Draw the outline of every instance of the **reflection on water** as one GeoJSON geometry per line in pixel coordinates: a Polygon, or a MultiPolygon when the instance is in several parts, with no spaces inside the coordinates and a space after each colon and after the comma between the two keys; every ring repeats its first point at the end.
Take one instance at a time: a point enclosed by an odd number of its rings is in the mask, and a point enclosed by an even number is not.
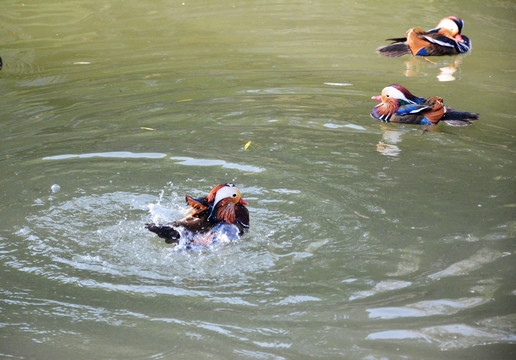
{"type": "Polygon", "coordinates": [[[449,299],[444,299],[425,301],[420,302],[401,307],[388,307],[368,309],[369,315],[370,318],[389,319],[404,317],[420,317],[438,315],[451,315],[468,308],[475,307],[484,304],[490,300],[489,298],[485,299],[476,297],[470,298],[461,298],[453,300],[449,299]]]}
{"type": "MultiPolygon", "coordinates": [[[[136,153],[125,151],[118,152],[93,153],[77,154],[65,154],[45,157],[41,160],[63,160],[75,158],[93,158],[97,157],[104,158],[141,159],[139,158],[153,159],[157,159],[166,157],[166,154],[158,153],[136,153]]],[[[170,159],[178,161],[178,164],[190,166],[220,166],[229,169],[236,169],[249,172],[261,172],[265,170],[259,167],[242,164],[230,163],[223,160],[197,159],[189,157],[170,157],[170,159]]]]}
{"type": "Polygon", "coordinates": [[[360,291],[350,296],[350,300],[360,299],[376,295],[381,293],[398,290],[407,287],[411,285],[411,282],[394,280],[385,280],[387,281],[382,281],[378,283],[370,290],[360,291]]]}
{"type": "Polygon", "coordinates": [[[397,157],[401,151],[401,150],[396,144],[402,141],[402,135],[406,134],[410,130],[401,128],[396,128],[391,125],[385,124],[380,125],[382,132],[382,139],[377,145],[377,151],[383,155],[397,157]]]}
{"type": "Polygon", "coordinates": [[[73,158],[91,158],[95,157],[108,158],[146,158],[153,159],[166,157],[166,154],[154,153],[143,153],[121,152],[107,152],[105,153],[97,153],[75,154],[66,154],[51,156],[44,157],[43,160],[63,160],[73,158]]]}
{"type": "MultiPolygon", "coordinates": [[[[504,255],[498,251],[494,251],[487,249],[480,249],[477,253],[473,254],[470,258],[460,261],[451,265],[445,269],[436,273],[434,273],[428,276],[429,278],[434,279],[451,276],[458,276],[467,274],[474,270],[480,268],[483,264],[492,262],[498,259],[504,255]]],[[[506,253],[505,255],[510,255],[510,253],[506,253]]]]}
{"type": "Polygon", "coordinates": [[[224,168],[231,169],[236,169],[249,172],[258,173],[266,170],[263,168],[243,164],[229,163],[223,160],[196,159],[188,157],[171,157],[171,159],[179,161],[179,164],[192,166],[220,166],[224,168]]]}
{"type": "Polygon", "coordinates": [[[373,333],[367,336],[367,340],[389,340],[394,341],[399,344],[401,342],[425,342],[436,345],[443,350],[450,350],[458,348],[465,348],[483,345],[487,343],[501,341],[511,343],[516,342],[516,336],[510,329],[515,320],[514,316],[491,318],[481,321],[477,326],[473,326],[465,324],[454,324],[439,326],[426,327],[419,330],[391,330],[373,333]]]}
{"type": "Polygon", "coordinates": [[[460,69],[463,59],[465,55],[459,55],[454,57],[419,57],[417,56],[411,57],[409,61],[405,62],[406,69],[405,72],[405,76],[410,77],[423,77],[431,75],[437,71],[436,79],[440,82],[448,82],[457,80],[457,73],[460,69]]]}

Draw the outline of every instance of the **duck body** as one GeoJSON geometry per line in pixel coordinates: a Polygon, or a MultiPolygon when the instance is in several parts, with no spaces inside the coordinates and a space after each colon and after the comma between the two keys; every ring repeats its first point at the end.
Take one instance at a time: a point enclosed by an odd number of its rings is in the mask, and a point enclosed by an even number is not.
{"type": "Polygon", "coordinates": [[[190,208],[190,214],[184,218],[177,221],[166,224],[158,224],[150,223],[145,226],[148,230],[155,233],[169,244],[176,244],[183,243],[187,245],[194,244],[204,245],[206,246],[215,243],[221,236],[225,236],[229,240],[238,240],[249,228],[249,214],[248,209],[244,206],[248,203],[241,198],[240,190],[233,184],[228,183],[219,185],[213,188],[211,192],[205,197],[198,199],[186,195],[186,201],[190,208]]]}
{"type": "Polygon", "coordinates": [[[419,28],[413,28],[408,30],[404,38],[396,38],[386,39],[394,42],[389,45],[383,46],[377,49],[377,52],[384,56],[393,57],[398,57],[410,53],[415,56],[439,56],[454,55],[466,53],[471,50],[471,41],[468,37],[460,34],[465,23],[459,17],[451,16],[442,19],[436,27],[425,32],[419,28]]]}
{"type": "Polygon", "coordinates": [[[470,125],[471,121],[478,120],[478,114],[454,110],[445,106],[442,98],[438,97],[423,98],[415,96],[402,86],[397,84],[393,84],[384,88],[381,95],[372,97],[372,99],[382,102],[372,109],[371,116],[384,122],[393,122],[409,124],[434,125],[442,121],[455,126],[461,126],[470,125]]]}

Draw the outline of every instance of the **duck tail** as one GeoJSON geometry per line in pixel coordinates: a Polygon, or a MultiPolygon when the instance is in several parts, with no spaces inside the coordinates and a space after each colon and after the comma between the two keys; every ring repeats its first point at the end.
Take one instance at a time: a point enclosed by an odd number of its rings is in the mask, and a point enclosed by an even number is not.
{"type": "Polygon", "coordinates": [[[471,125],[471,121],[478,120],[480,114],[476,113],[472,113],[463,111],[458,111],[448,108],[447,111],[440,120],[445,122],[449,125],[456,126],[464,126],[471,125]]]}
{"type": "Polygon", "coordinates": [[[169,225],[162,225],[151,223],[150,224],[146,224],[145,227],[150,231],[155,233],[161,238],[165,239],[165,242],[169,244],[176,243],[178,243],[180,238],[180,233],[173,227],[169,225]]]}
{"type": "Polygon", "coordinates": [[[465,111],[459,111],[448,108],[447,109],[447,110],[443,117],[442,116],[441,121],[451,122],[454,121],[459,121],[466,122],[468,126],[472,120],[473,121],[478,120],[478,114],[465,111]]]}
{"type": "Polygon", "coordinates": [[[393,44],[382,46],[376,49],[376,52],[384,56],[389,57],[399,57],[408,54],[410,54],[410,49],[407,43],[405,38],[400,38],[402,39],[387,39],[390,40],[400,40],[402,41],[391,43],[393,44]]]}
{"type": "Polygon", "coordinates": [[[386,41],[390,41],[394,43],[400,43],[408,41],[406,37],[402,37],[400,38],[390,38],[386,39],[386,41]]]}

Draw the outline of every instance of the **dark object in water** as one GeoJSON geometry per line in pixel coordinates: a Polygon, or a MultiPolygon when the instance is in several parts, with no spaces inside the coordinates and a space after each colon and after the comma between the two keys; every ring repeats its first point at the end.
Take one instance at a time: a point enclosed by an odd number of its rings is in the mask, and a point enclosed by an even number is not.
{"type": "Polygon", "coordinates": [[[190,208],[190,214],[186,217],[180,220],[167,224],[157,224],[151,223],[144,226],[149,230],[155,233],[169,244],[177,244],[183,238],[191,243],[199,243],[205,245],[211,243],[216,233],[223,233],[229,236],[238,238],[244,234],[249,228],[249,214],[246,206],[247,202],[242,199],[239,189],[233,184],[227,183],[216,186],[206,197],[196,199],[186,195],[186,200],[190,208]]]}
{"type": "Polygon", "coordinates": [[[373,99],[382,102],[371,111],[371,116],[384,122],[393,122],[411,124],[434,125],[442,121],[453,126],[465,126],[478,119],[479,114],[462,111],[457,111],[444,105],[442,98],[438,97],[424,98],[415,96],[403,86],[397,84],[393,84],[384,88],[381,95],[372,97],[373,99]]]}
{"type": "Polygon", "coordinates": [[[391,57],[397,57],[412,53],[415,56],[434,56],[455,55],[469,52],[471,49],[471,40],[467,37],[460,34],[464,25],[464,21],[454,16],[449,16],[441,20],[435,29],[424,31],[419,28],[415,28],[409,29],[404,37],[387,39],[394,43],[378,48],[377,52],[384,56],[391,57]]]}

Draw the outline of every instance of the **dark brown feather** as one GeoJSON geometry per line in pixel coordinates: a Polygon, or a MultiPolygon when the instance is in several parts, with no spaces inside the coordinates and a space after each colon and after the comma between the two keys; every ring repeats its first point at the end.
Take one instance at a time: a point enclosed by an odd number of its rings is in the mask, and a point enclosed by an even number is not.
{"type": "Polygon", "coordinates": [[[180,238],[180,234],[179,233],[175,228],[170,225],[160,225],[152,223],[148,224],[144,226],[150,231],[155,233],[161,238],[165,239],[165,242],[169,244],[176,243],[178,243],[180,238]]]}
{"type": "Polygon", "coordinates": [[[403,42],[396,42],[392,44],[384,46],[379,47],[376,51],[380,54],[387,57],[400,57],[407,54],[410,54],[410,49],[407,43],[403,37],[403,42]]]}

